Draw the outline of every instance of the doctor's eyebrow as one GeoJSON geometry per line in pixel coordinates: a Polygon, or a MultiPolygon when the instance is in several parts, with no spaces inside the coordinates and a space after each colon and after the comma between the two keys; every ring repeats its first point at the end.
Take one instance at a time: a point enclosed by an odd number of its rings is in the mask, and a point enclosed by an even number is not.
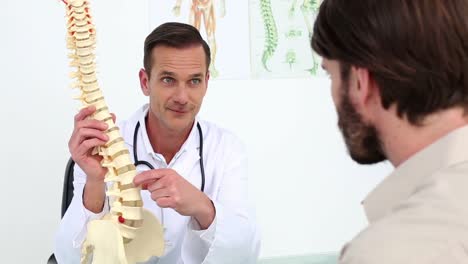
{"type": "Polygon", "coordinates": [[[204,77],[204,74],[202,73],[196,73],[189,76],[192,78],[199,78],[204,77]]]}
{"type": "Polygon", "coordinates": [[[159,72],[158,75],[160,76],[164,75],[165,76],[173,76],[177,75],[173,72],[167,71],[161,71],[163,72],[159,72]]]}
{"type": "MultiPolygon", "coordinates": [[[[169,71],[162,71],[156,74],[159,76],[168,76],[173,77],[177,76],[177,74],[173,72],[169,71]]],[[[196,74],[192,74],[191,73],[190,78],[203,78],[205,76],[204,73],[194,73],[196,74]]]]}

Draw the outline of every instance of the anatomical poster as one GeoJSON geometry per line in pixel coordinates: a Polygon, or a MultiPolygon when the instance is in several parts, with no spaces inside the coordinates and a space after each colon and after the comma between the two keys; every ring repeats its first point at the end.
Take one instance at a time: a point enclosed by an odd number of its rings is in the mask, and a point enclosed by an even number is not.
{"type": "Polygon", "coordinates": [[[251,71],[250,67],[249,16],[249,4],[247,0],[149,0],[149,7],[150,26],[152,30],[157,26],[165,22],[175,21],[179,22],[188,23],[198,28],[203,37],[207,42],[210,47],[212,54],[212,63],[210,69],[211,77],[217,79],[249,79],[251,71]]]}
{"type": "Polygon", "coordinates": [[[310,38],[313,32],[313,26],[319,6],[321,2],[318,0],[250,0],[250,20],[251,42],[251,77],[255,79],[284,78],[299,78],[316,76],[323,73],[320,66],[321,58],[311,51],[310,38]]]}

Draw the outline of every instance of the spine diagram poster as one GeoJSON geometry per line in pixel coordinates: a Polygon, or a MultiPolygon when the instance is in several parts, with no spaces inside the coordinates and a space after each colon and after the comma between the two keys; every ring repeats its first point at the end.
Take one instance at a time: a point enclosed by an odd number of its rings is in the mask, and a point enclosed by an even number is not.
{"type": "Polygon", "coordinates": [[[321,1],[319,0],[250,0],[251,60],[251,77],[255,79],[282,78],[299,78],[315,76],[321,73],[320,58],[312,52],[310,45],[310,38],[313,32],[313,26],[321,1]]]}
{"type": "Polygon", "coordinates": [[[174,21],[188,23],[196,27],[210,46],[212,53],[212,63],[210,67],[211,77],[217,79],[240,79],[307,78],[324,74],[320,66],[320,57],[311,50],[310,41],[316,16],[322,0],[179,0],[150,0],[149,4],[151,29],[165,22],[174,21]]]}

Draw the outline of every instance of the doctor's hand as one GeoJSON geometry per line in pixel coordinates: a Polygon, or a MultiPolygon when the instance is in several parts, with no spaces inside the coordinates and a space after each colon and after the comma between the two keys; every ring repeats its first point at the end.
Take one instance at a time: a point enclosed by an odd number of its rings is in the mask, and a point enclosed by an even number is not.
{"type": "Polygon", "coordinates": [[[148,190],[151,194],[151,198],[162,208],[172,208],[180,214],[186,216],[191,216],[195,218],[200,225],[201,229],[207,229],[211,224],[215,217],[215,209],[213,204],[209,198],[202,192],[181,176],[175,171],[171,169],[155,169],[153,170],[145,171],[141,173],[134,178],[134,184],[148,190]]]}
{"type": "MultiPolygon", "coordinates": [[[[77,163],[87,176],[87,183],[91,182],[96,183],[103,183],[106,172],[107,174],[107,169],[102,167],[100,163],[102,159],[102,157],[98,155],[92,155],[92,151],[95,147],[104,145],[108,141],[108,137],[105,133],[108,126],[105,122],[100,121],[88,118],[97,110],[94,106],[90,106],[82,109],[74,118],[74,129],[68,144],[72,159],[77,163]]],[[[115,117],[113,114],[113,118],[115,122],[115,117]]]]}

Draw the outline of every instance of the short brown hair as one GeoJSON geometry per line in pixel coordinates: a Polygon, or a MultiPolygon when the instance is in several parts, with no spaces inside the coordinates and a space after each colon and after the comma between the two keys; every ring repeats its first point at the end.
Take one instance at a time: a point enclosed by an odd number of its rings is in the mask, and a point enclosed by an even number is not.
{"type": "Polygon", "coordinates": [[[340,0],[324,0],[321,6],[314,27],[314,31],[311,41],[312,48],[320,55],[328,59],[338,60],[343,68],[353,66],[367,68],[378,85],[382,99],[382,105],[387,109],[395,103],[399,117],[405,116],[412,124],[420,124],[424,117],[437,111],[459,106],[468,109],[468,0],[362,0],[358,1],[340,0]]]}
{"type": "Polygon", "coordinates": [[[146,38],[144,44],[144,67],[149,77],[150,76],[152,65],[152,50],[159,45],[163,45],[174,48],[185,48],[200,45],[203,47],[205,53],[206,59],[207,71],[210,64],[211,58],[211,54],[209,46],[201,36],[198,30],[194,27],[188,24],[173,22],[169,22],[160,25],[151,32],[146,38]]]}

